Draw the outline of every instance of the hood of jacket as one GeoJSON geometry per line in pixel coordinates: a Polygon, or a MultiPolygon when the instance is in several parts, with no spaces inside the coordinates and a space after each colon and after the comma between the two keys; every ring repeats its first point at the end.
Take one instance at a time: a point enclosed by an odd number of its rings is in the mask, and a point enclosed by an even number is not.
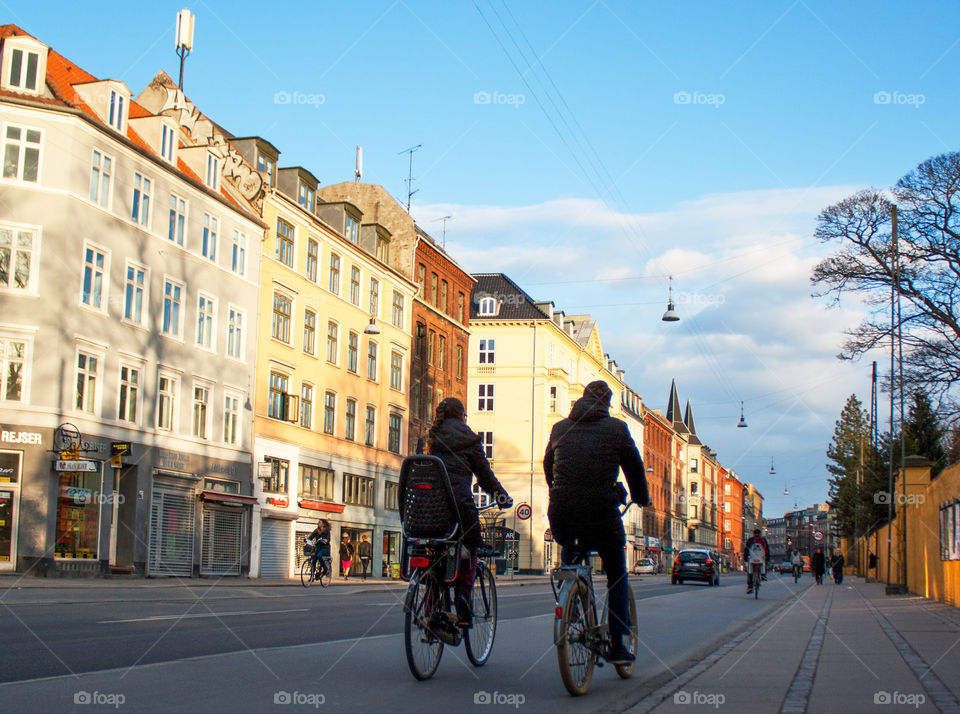
{"type": "Polygon", "coordinates": [[[609,417],[609,406],[599,401],[592,397],[585,396],[578,399],[574,404],[569,415],[569,419],[582,422],[587,421],[593,421],[609,417]]]}
{"type": "Polygon", "coordinates": [[[462,420],[454,418],[446,418],[434,434],[431,452],[437,455],[443,453],[456,453],[475,444],[480,443],[481,439],[479,435],[473,432],[462,420]]]}

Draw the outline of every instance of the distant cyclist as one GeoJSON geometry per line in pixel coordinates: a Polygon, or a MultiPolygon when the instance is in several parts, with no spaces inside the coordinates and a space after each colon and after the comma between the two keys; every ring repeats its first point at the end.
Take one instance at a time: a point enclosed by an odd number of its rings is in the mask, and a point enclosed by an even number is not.
{"type": "Polygon", "coordinates": [[[769,546],[766,539],[761,534],[761,530],[758,528],[753,530],[753,536],[746,542],[744,550],[744,559],[747,564],[747,593],[753,593],[753,585],[751,576],[753,563],[759,563],[761,567],[761,574],[764,574],[766,569],[766,563],[769,559],[769,546]]]}
{"type": "Polygon", "coordinates": [[[642,459],[625,423],[609,415],[612,391],[604,381],[598,380],[587,385],[581,398],[576,401],[568,417],[555,424],[551,432],[543,463],[549,494],[548,516],[553,537],[562,546],[561,563],[574,564],[592,549],[599,554],[607,577],[609,618],[612,646],[608,661],[615,664],[628,664],[636,658],[623,643],[623,635],[629,634],[628,589],[624,550],[625,536],[618,504],[627,502],[618,480],[621,467],[628,483],[633,502],[641,506],[649,505],[648,491],[642,459]]]}
{"type": "Polygon", "coordinates": [[[329,572],[328,562],[330,557],[330,537],[331,527],[329,522],[325,519],[320,519],[315,529],[306,537],[305,542],[313,545],[314,551],[311,557],[315,564],[316,578],[318,580],[325,574],[329,572]]]}
{"type": "Polygon", "coordinates": [[[791,559],[790,559],[792,573],[796,579],[802,573],[803,561],[799,551],[800,550],[794,549],[791,554],[791,559]]]}

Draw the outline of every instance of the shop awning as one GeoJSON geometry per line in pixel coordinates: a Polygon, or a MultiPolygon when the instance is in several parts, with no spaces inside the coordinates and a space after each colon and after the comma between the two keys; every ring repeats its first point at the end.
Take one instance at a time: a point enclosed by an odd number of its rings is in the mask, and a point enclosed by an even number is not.
{"type": "Polygon", "coordinates": [[[258,503],[258,499],[254,497],[213,491],[202,491],[200,495],[201,499],[205,501],[228,503],[235,503],[245,505],[252,505],[258,503]]]}
{"type": "Polygon", "coordinates": [[[345,508],[345,504],[339,504],[320,501],[309,499],[300,499],[298,502],[299,506],[304,509],[335,513],[343,513],[345,508]]]}

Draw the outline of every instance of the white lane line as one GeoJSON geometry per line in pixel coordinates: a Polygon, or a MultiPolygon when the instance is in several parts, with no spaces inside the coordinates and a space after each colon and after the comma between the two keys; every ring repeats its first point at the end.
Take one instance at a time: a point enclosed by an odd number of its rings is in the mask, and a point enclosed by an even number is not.
{"type": "Polygon", "coordinates": [[[250,615],[255,615],[298,612],[307,612],[310,608],[300,608],[296,609],[288,609],[261,611],[252,611],[254,610],[213,613],[203,613],[154,616],[137,618],[97,621],[97,624],[111,624],[186,619],[250,615]]]}

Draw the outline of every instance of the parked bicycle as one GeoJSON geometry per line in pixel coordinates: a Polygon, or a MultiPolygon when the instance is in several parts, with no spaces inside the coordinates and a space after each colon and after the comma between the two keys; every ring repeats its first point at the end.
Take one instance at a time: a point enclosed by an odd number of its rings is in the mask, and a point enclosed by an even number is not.
{"type": "MultiPolygon", "coordinates": [[[[551,583],[556,601],[554,628],[554,637],[561,679],[570,694],[576,696],[586,694],[591,683],[594,667],[603,665],[611,650],[611,641],[608,622],[608,609],[604,603],[598,623],[596,597],[589,560],[590,552],[579,554],[576,564],[562,565],[551,572],[551,583]]],[[[636,655],[638,640],[638,625],[635,599],[632,589],[628,589],[628,609],[630,622],[629,653],[636,655]]],[[[634,665],[632,661],[626,664],[614,664],[617,674],[622,678],[632,677],[634,665]]],[[[632,503],[620,510],[622,516],[632,503]]]]}

